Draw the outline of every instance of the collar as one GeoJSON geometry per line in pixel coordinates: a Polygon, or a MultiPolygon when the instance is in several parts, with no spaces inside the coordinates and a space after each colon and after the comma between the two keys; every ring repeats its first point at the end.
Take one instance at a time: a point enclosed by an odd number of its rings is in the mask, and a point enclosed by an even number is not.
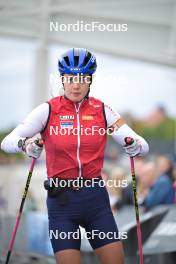
{"type": "Polygon", "coordinates": [[[71,100],[66,97],[66,95],[63,95],[61,99],[64,104],[69,105],[75,107],[76,104],[76,107],[81,106],[82,108],[82,106],[87,104],[89,100],[89,97],[85,96],[82,100],[82,101],[75,103],[71,101],[71,100]]]}

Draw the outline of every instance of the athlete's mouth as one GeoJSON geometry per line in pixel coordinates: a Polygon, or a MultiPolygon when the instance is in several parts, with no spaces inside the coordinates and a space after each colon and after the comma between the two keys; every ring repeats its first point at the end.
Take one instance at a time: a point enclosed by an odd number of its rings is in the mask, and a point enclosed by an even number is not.
{"type": "Polygon", "coordinates": [[[80,93],[71,93],[75,96],[78,96],[82,94],[80,93]]]}

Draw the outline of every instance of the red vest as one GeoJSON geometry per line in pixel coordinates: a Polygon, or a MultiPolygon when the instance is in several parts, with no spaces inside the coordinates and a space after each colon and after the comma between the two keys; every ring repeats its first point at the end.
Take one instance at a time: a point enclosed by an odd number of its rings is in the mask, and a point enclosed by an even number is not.
{"type": "Polygon", "coordinates": [[[45,129],[41,132],[42,140],[43,138],[46,154],[46,164],[48,177],[59,177],[64,179],[75,178],[81,176],[85,178],[93,178],[101,175],[101,169],[103,166],[105,143],[106,145],[106,121],[104,111],[104,105],[100,100],[90,97],[82,102],[80,106],[62,96],[60,96],[52,99],[48,102],[50,107],[50,112],[45,129]]]}

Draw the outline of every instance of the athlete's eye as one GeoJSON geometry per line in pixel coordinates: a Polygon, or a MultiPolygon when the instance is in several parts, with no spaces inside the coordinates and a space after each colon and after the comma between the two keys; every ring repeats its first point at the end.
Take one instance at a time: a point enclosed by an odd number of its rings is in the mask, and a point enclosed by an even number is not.
{"type": "Polygon", "coordinates": [[[90,84],[91,80],[91,76],[90,75],[87,75],[83,76],[83,82],[89,84],[90,84]]]}
{"type": "Polygon", "coordinates": [[[69,81],[71,82],[69,83],[73,83],[74,82],[74,78],[71,76],[69,81]]]}

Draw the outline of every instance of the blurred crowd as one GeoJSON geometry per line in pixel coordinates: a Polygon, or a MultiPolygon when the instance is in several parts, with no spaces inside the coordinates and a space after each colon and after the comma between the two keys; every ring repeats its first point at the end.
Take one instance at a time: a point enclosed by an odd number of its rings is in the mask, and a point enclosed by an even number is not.
{"type": "MultiPolygon", "coordinates": [[[[135,168],[137,183],[138,202],[144,211],[150,210],[152,208],[157,205],[167,205],[176,203],[176,158],[174,153],[176,152],[175,148],[176,136],[176,120],[168,116],[166,109],[162,105],[158,105],[150,114],[141,120],[137,120],[128,113],[123,115],[128,125],[134,129],[137,133],[145,138],[149,144],[150,148],[150,151],[146,158],[135,157],[135,168]]],[[[132,178],[130,172],[130,163],[128,157],[124,157],[124,152],[113,142],[112,138],[109,138],[105,154],[105,163],[103,176],[106,180],[110,179],[116,182],[113,187],[107,187],[109,193],[111,205],[114,211],[125,205],[133,205],[133,199],[132,178]],[[127,182],[127,187],[124,183],[125,179],[127,182]]]]}
{"type": "MultiPolygon", "coordinates": [[[[176,165],[173,158],[168,155],[161,154],[157,154],[146,158],[138,157],[135,158],[135,170],[137,183],[137,187],[138,203],[143,209],[145,211],[149,210],[155,206],[160,205],[167,205],[171,204],[176,203],[176,165]]],[[[132,178],[130,174],[129,170],[127,171],[124,166],[115,166],[109,173],[105,172],[103,174],[104,179],[108,180],[109,179],[113,181],[113,187],[107,187],[109,193],[111,206],[114,211],[118,210],[120,208],[125,205],[133,205],[133,197],[132,178]]]]}

